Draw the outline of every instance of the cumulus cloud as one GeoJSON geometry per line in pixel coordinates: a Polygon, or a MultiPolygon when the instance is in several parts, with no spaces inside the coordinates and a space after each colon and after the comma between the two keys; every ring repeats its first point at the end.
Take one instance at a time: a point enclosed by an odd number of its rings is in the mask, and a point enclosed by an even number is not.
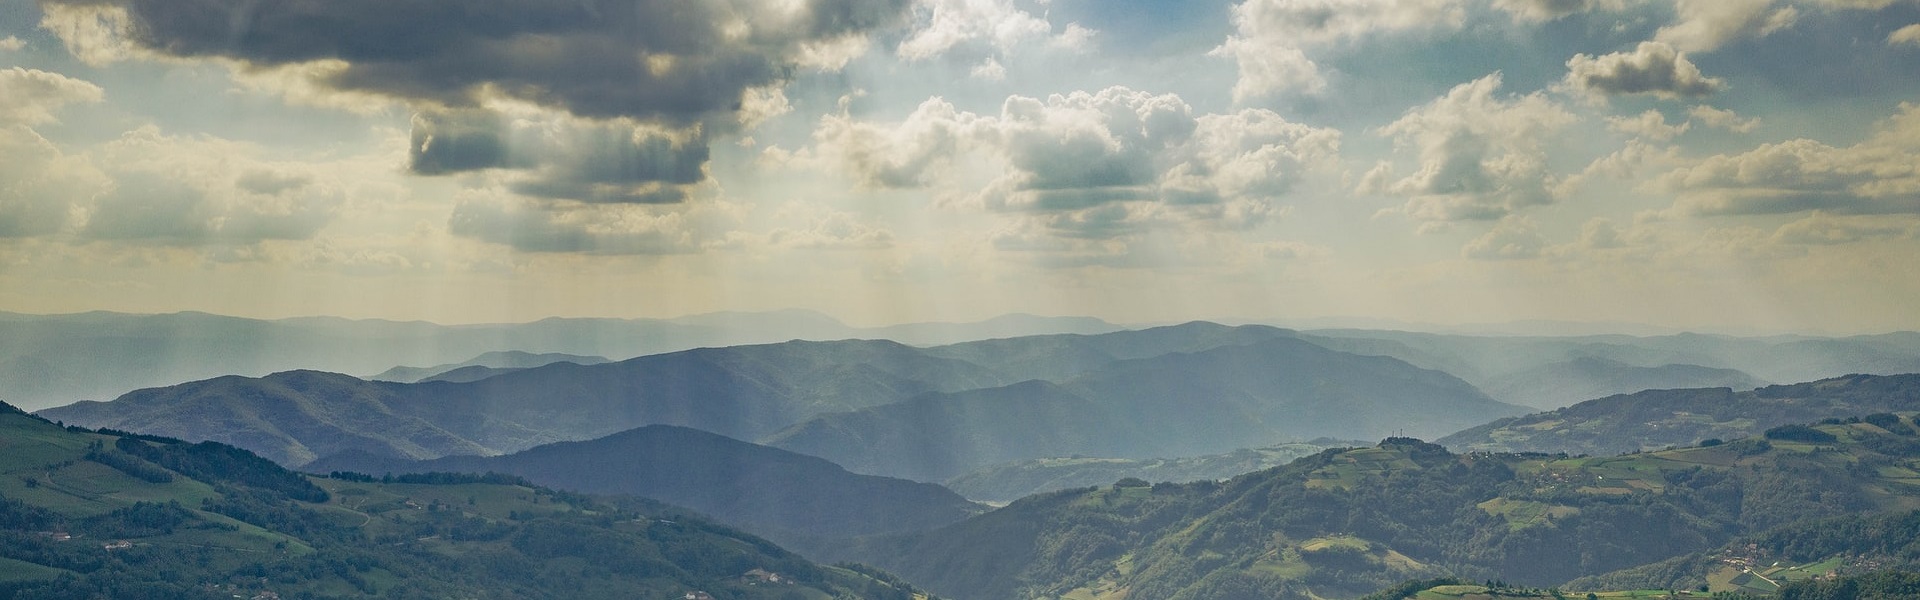
{"type": "Polygon", "coordinates": [[[338,183],[315,172],[313,165],[259,160],[257,147],[225,140],[169,136],[150,126],[133,131],[101,148],[93,159],[112,180],[105,191],[85,208],[80,238],[129,244],[173,246],[221,244],[244,245],[267,240],[309,240],[339,215],[346,193],[338,183]]]}
{"type": "Polygon", "coordinates": [[[1668,141],[1690,129],[1691,121],[1683,122],[1677,125],[1669,124],[1663,114],[1655,110],[1648,110],[1634,117],[1607,117],[1606,121],[1609,129],[1617,132],[1629,134],[1644,139],[1662,142],[1668,141]]]}
{"type": "Polygon", "coordinates": [[[1247,0],[1232,7],[1233,34],[1209,55],[1235,59],[1241,74],[1232,91],[1237,103],[1283,92],[1320,92],[1327,84],[1318,67],[1305,53],[1305,49],[1377,33],[1441,27],[1458,27],[1464,22],[1465,10],[1461,4],[1452,0],[1247,0]]]}
{"type": "Polygon", "coordinates": [[[1055,46],[1072,49],[1083,49],[1093,34],[1091,30],[1077,24],[1070,24],[1059,34],[1054,34],[1052,24],[1045,18],[1020,9],[1009,0],[922,0],[913,8],[919,22],[913,32],[896,47],[896,54],[910,61],[930,59],[968,45],[979,45],[1004,55],[1026,41],[1045,39],[1055,46]]]}
{"type": "Polygon", "coordinates": [[[1061,236],[1096,238],[1133,234],[1155,223],[1200,221],[1231,227],[1251,226],[1277,213],[1276,200],[1290,191],[1311,167],[1338,155],[1339,132],[1287,121],[1269,110],[1249,109],[1227,114],[1194,115],[1192,108],[1177,96],[1116,87],[1092,93],[1078,92],[1045,98],[1008,97],[998,115],[983,116],[959,110],[940,98],[929,99],[899,124],[865,123],[843,115],[825,117],[816,132],[814,154],[831,161],[868,188],[912,188],[952,180],[956,163],[969,158],[995,164],[1001,175],[975,189],[959,191],[949,203],[1004,213],[1027,214],[1061,236]]]}
{"type": "Polygon", "coordinates": [[[106,177],[83,158],[65,155],[51,143],[30,129],[20,126],[0,127],[0,156],[8,157],[0,162],[0,238],[21,238],[47,235],[61,231],[69,222],[72,209],[85,203],[107,186],[106,177]]]}
{"type": "Polygon", "coordinates": [[[1903,104],[1898,114],[1886,121],[1872,137],[1854,146],[1838,148],[1805,138],[1766,144],[1742,154],[1711,156],[1691,166],[1675,169],[1662,176],[1660,182],[1678,197],[1674,208],[1681,214],[1696,216],[1782,214],[1817,210],[1838,214],[1865,214],[1920,213],[1920,105],[1903,104]]]}
{"type": "Polygon", "coordinates": [[[1888,35],[1887,44],[1895,46],[1904,45],[1920,47],[1920,24],[1913,24],[1901,28],[1888,35]]]}
{"type": "Polygon", "coordinates": [[[1698,123],[1703,126],[1727,130],[1737,133],[1746,133],[1751,131],[1759,125],[1761,119],[1755,118],[1742,118],[1732,110],[1720,109],[1706,105],[1697,105],[1689,109],[1689,123],[1698,123]]]}
{"type": "Polygon", "coordinates": [[[1506,11],[1519,21],[1540,22],[1554,20],[1575,14],[1604,9],[1619,10],[1623,3],[1618,0],[1493,0],[1494,7],[1506,11]]]}
{"type": "Polygon", "coordinates": [[[17,51],[26,47],[26,42],[15,36],[8,36],[4,38],[0,38],[0,51],[17,51]]]}
{"type": "Polygon", "coordinates": [[[1429,104],[1414,109],[1378,132],[1395,140],[1397,147],[1414,152],[1419,166],[1414,172],[1395,181],[1387,164],[1373,170],[1363,181],[1360,191],[1409,197],[1407,203],[1394,211],[1427,222],[1500,219],[1523,207],[1551,203],[1555,179],[1547,170],[1545,144],[1547,137],[1575,121],[1575,116],[1540,92],[1524,96],[1498,96],[1503,78],[1497,73],[1457,86],[1429,104]]]}
{"type": "Polygon", "coordinates": [[[129,0],[51,0],[44,5],[43,27],[59,36],[75,56],[95,64],[130,58],[216,61],[235,66],[235,72],[304,80],[300,97],[333,94],[394,99],[416,108],[408,165],[413,173],[432,175],[495,169],[514,171],[513,190],[531,197],[601,203],[673,203],[687,198],[687,187],[705,180],[709,138],[790,110],[780,89],[798,68],[835,68],[865,49],[869,33],[905,22],[909,0],[723,0],[712,2],[564,2],[448,3],[432,0],[234,3],[195,0],[163,6],[129,0]]]}
{"type": "Polygon", "coordinates": [[[513,190],[529,196],[597,203],[673,203],[685,200],[689,187],[705,181],[709,146],[697,132],[678,133],[623,120],[599,122],[535,112],[513,117],[482,109],[454,111],[425,111],[414,115],[410,134],[409,169],[419,175],[440,175],[490,169],[514,170],[513,190]]]}
{"type": "Polygon", "coordinates": [[[58,74],[17,68],[0,70],[0,156],[7,157],[0,161],[0,238],[34,237],[58,232],[68,223],[72,208],[88,200],[104,186],[104,177],[83,158],[66,155],[31,127],[57,122],[57,112],[67,105],[100,102],[104,91],[91,83],[58,74]]]}
{"type": "Polygon", "coordinates": [[[1706,52],[1714,50],[1739,39],[1764,37],[1794,24],[1799,16],[1798,10],[1792,6],[1774,8],[1772,0],[1675,0],[1676,19],[1673,23],[1658,30],[1654,39],[1684,51],[1706,52]]]}
{"type": "MultiPolygon", "coordinates": [[[[905,0],[743,0],[692,3],[611,1],[453,4],[423,0],[352,0],[335,2],[242,4],[198,2],[160,6],[142,2],[49,1],[63,13],[52,28],[71,45],[121,44],[180,58],[225,58],[263,67],[331,60],[344,61],[346,67],[325,82],[336,89],[367,91],[454,107],[477,106],[487,95],[498,95],[594,118],[623,117],[685,125],[734,112],[746,90],[780,81],[809,48],[898,23],[905,13],[905,0]],[[88,39],[67,23],[88,18],[104,25],[103,40],[88,39]]],[[[82,47],[77,56],[99,55],[82,47]]]]}
{"type": "Polygon", "coordinates": [[[1567,85],[1598,98],[1629,94],[1648,94],[1664,98],[1694,98],[1709,95],[1725,88],[1724,80],[1704,76],[1685,54],[1662,42],[1642,42],[1634,51],[1608,54],[1597,57],[1578,53],[1567,62],[1568,72],[1565,81],[1567,85]]]}
{"type": "Polygon", "coordinates": [[[15,125],[37,125],[55,121],[55,112],[66,105],[100,102],[104,96],[103,90],[94,84],[55,73],[14,67],[0,71],[0,126],[15,125]]]}

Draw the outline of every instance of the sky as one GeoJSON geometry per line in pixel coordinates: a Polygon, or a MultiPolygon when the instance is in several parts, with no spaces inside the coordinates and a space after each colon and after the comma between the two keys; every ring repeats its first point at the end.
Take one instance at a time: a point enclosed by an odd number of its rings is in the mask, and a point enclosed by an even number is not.
{"type": "Polygon", "coordinates": [[[474,323],[566,316],[638,317],[804,308],[860,325],[981,319],[1009,312],[1095,316],[1119,322],[1349,317],[1445,324],[1538,320],[1635,323],[1699,330],[1855,333],[1920,328],[1920,0],[1245,0],[1241,2],[1046,0],[171,0],[0,0],[0,312],[196,311],[264,318],[316,315],[474,323]]]}

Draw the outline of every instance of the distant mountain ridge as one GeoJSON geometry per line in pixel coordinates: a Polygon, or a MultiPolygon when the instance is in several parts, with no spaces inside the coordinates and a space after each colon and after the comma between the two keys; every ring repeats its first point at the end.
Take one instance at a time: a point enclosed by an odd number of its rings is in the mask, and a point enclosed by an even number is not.
{"type": "Polygon", "coordinates": [[[7,383],[0,398],[31,411],[83,400],[112,399],[133,390],[229,375],[257,376],[299,369],[346,373],[374,373],[399,365],[456,363],[491,350],[625,358],[700,348],[773,343],[791,340],[889,339],[911,344],[946,344],[977,339],[1051,333],[1105,333],[1124,328],[1094,318],[1008,315],[975,323],[924,323],[868,328],[849,326],[818,312],[792,310],[763,313],[720,313],[663,319],[552,318],[526,323],[445,325],[424,322],[320,317],[262,320],[189,312],[149,315],[96,312],[61,315],[0,314],[0,380],[7,383]]]}
{"type": "MultiPolygon", "coordinates": [[[[430,367],[397,366],[364,379],[402,383],[412,383],[444,377],[457,371],[490,375],[521,369],[537,367],[560,362],[567,362],[583,365],[603,364],[612,361],[606,357],[555,353],[536,354],[518,351],[497,351],[484,353],[462,362],[448,363],[430,367]],[[473,371],[480,368],[485,371],[473,371]]],[[[458,377],[453,381],[472,381],[485,377],[469,376],[458,377]]]]}
{"type": "Polygon", "coordinates": [[[938,482],[984,466],[1016,460],[1075,455],[1139,458],[1204,455],[1312,437],[1369,438],[1395,434],[1438,435],[1489,419],[1526,412],[1524,408],[1492,400],[1459,379],[1392,359],[1336,352],[1299,339],[1277,337],[1254,343],[1117,361],[1059,384],[1036,380],[1005,387],[926,395],[906,402],[819,416],[767,438],[767,444],[833,460],[855,471],[938,482]]]}
{"type": "Polygon", "coordinates": [[[1531,407],[1546,410],[1555,409],[1585,400],[1651,389],[1667,389],[1725,387],[1740,391],[1757,388],[1768,383],[1741,371],[1684,364],[1671,364],[1649,367],[1636,366],[1615,360],[1592,356],[1582,356],[1568,361],[1541,365],[1493,378],[1483,389],[1492,397],[1523,400],[1531,407]]]}
{"type": "Polygon", "coordinates": [[[1770,386],[1748,391],[1736,391],[1725,388],[1650,390],[1591,400],[1553,411],[1498,420],[1441,438],[1436,442],[1461,451],[1516,451],[1606,455],[1694,444],[1707,439],[1730,439],[1755,435],[1775,426],[1874,413],[1920,411],[1920,374],[1888,376],[1855,375],[1798,384],[1770,386]]]}
{"type": "Polygon", "coordinates": [[[555,489],[600,494],[632,494],[690,508],[791,546],[817,540],[926,529],[955,522],[984,510],[961,496],[937,485],[852,473],[828,461],[684,427],[651,425],[592,440],[549,444],[498,457],[452,456],[424,461],[384,459],[357,452],[323,458],[307,466],[312,472],[353,471],[371,474],[448,472],[513,474],[555,489]]]}
{"type": "Polygon", "coordinates": [[[422,459],[453,455],[489,455],[513,452],[552,442],[590,439],[654,423],[686,426],[751,440],[814,414],[866,407],[929,391],[967,389],[1005,383],[990,371],[963,361],[927,356],[908,346],[888,341],[797,342],[689,350],[597,365],[555,363],[469,382],[387,383],[312,371],[281,372],[260,378],[228,377],[132,392],[112,402],[87,402],[41,411],[42,416],[71,423],[235,444],[292,467],[354,448],[374,455],[422,459]]]}

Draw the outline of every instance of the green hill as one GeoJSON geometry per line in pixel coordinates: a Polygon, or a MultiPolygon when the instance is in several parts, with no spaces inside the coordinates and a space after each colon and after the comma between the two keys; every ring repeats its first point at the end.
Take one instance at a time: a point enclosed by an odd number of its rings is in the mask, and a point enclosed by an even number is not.
{"type": "Polygon", "coordinates": [[[576,492],[637,495],[684,506],[797,548],[810,541],[924,529],[952,523],[982,511],[981,507],[938,485],[852,473],[828,461],[688,428],[652,425],[593,440],[550,444],[508,455],[489,457],[447,457],[426,461],[384,460],[369,456],[325,458],[309,465],[311,471],[356,471],[364,473],[495,472],[521,476],[540,485],[576,492]]]}
{"type": "Polygon", "coordinates": [[[1371,448],[1332,450],[1281,467],[1220,483],[1156,484],[1134,482],[1041,495],[933,532],[869,540],[848,555],[881,564],[940,594],[960,598],[1191,599],[1356,597],[1408,580],[1446,576],[1545,587],[1711,549],[1742,536],[1816,519],[1920,509],[1920,441],[1909,418],[1885,427],[1867,421],[1780,429],[1773,439],[1758,436],[1711,446],[1607,457],[1524,454],[1454,454],[1437,445],[1396,437],[1371,448]]]}
{"type": "Polygon", "coordinates": [[[1228,478],[1236,475],[1273,468],[1330,448],[1367,445],[1321,439],[1310,442],[1292,443],[1197,457],[1137,459],[1086,457],[1065,457],[1022,460],[983,467],[948,480],[945,486],[969,498],[991,502],[1007,502],[1030,495],[1072,488],[1098,485],[1129,478],[1158,482],[1182,482],[1228,478]]]}
{"type": "Polygon", "coordinates": [[[219,599],[262,596],[332,598],[681,598],[697,592],[728,598],[913,598],[914,591],[875,571],[816,565],[763,540],[710,523],[681,509],[640,499],[602,500],[535,487],[508,476],[427,476],[381,481],[312,478],[287,471],[267,460],[225,445],[65,429],[0,404],[0,598],[67,598],[219,599]]]}
{"type": "Polygon", "coordinates": [[[1772,427],[1868,413],[1920,411],[1920,374],[1887,376],[1855,375],[1792,385],[1770,386],[1740,393],[1727,388],[1652,390],[1591,400],[1557,410],[1498,420],[1438,439],[1437,443],[1462,451],[1519,451],[1603,455],[1694,444],[1707,439],[1731,439],[1754,435],[1772,427]]]}

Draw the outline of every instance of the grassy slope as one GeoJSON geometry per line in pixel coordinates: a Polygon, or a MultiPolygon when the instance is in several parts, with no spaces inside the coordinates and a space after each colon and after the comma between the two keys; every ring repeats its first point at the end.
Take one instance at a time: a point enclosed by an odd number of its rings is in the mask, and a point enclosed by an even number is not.
{"type": "Polygon", "coordinates": [[[1756,441],[1609,457],[1494,454],[1451,455],[1431,446],[1398,445],[1325,453],[1222,484],[1161,485],[1150,488],[1086,488],[1028,498],[995,512],[928,534],[872,541],[859,554],[947,595],[965,599],[1035,596],[1089,598],[1230,598],[1242,593],[1350,598],[1401,580],[1448,574],[1544,586],[1716,547],[1732,538],[1811,519],[1920,509],[1920,439],[1861,423],[1818,426],[1836,437],[1835,443],[1774,442],[1762,450],[1756,441]]]}
{"type": "Polygon", "coordinates": [[[309,478],[327,491],[327,502],[296,502],[230,481],[214,485],[173,472],[170,481],[154,483],[86,458],[91,444],[113,449],[116,436],[70,431],[17,412],[0,411],[0,551],[0,597],[30,588],[53,594],[201,598],[270,591],[326,597],[675,597],[697,589],[749,598],[911,597],[908,591],[844,569],[813,565],[766,542],[714,525],[665,505],[634,499],[617,504],[509,483],[410,484],[309,478]],[[752,585],[743,575],[753,567],[789,574],[803,583],[783,586],[752,585]],[[162,523],[122,516],[140,512],[169,514],[162,523]],[[124,550],[105,547],[118,540],[130,543],[124,550]],[[61,540],[47,532],[72,535],[61,540]]]}

